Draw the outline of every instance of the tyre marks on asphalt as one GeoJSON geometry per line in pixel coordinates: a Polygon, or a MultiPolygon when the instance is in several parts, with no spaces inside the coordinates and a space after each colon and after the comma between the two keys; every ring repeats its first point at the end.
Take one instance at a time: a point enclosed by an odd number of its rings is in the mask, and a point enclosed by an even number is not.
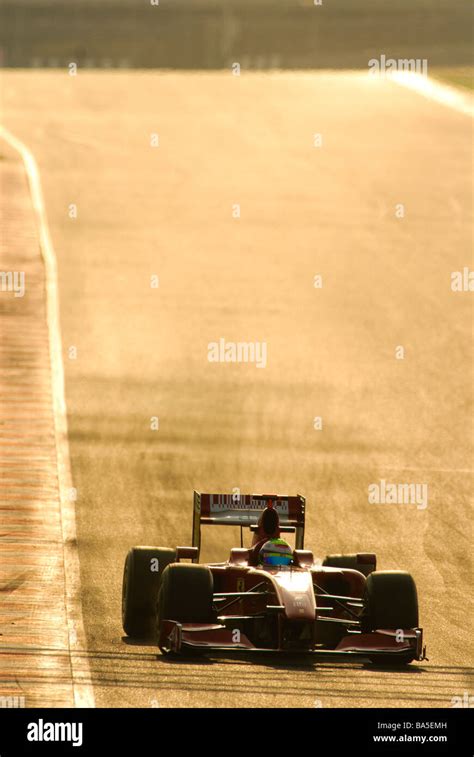
{"type": "Polygon", "coordinates": [[[228,706],[269,706],[271,696],[278,706],[334,706],[342,696],[348,701],[348,706],[419,707],[421,702],[427,707],[450,707],[454,697],[472,689],[473,669],[425,664],[411,666],[398,670],[376,669],[372,665],[343,663],[335,664],[319,663],[310,659],[306,662],[290,662],[276,656],[250,656],[239,659],[238,655],[227,657],[205,657],[197,662],[193,659],[170,661],[153,652],[136,654],[97,652],[90,656],[90,666],[97,693],[117,698],[117,706],[125,706],[134,699],[134,690],[142,692],[142,706],[153,706],[172,707],[193,706],[197,692],[201,706],[209,707],[228,706]]]}

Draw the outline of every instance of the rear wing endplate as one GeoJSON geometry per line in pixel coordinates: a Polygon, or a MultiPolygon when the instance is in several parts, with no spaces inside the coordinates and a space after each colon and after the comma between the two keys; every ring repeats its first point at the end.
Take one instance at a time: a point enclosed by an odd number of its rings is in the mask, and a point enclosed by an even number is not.
{"type": "Polygon", "coordinates": [[[201,538],[201,525],[222,525],[248,527],[255,527],[263,510],[269,506],[274,507],[278,513],[282,532],[294,532],[296,538],[295,545],[297,549],[304,549],[305,507],[305,498],[300,495],[253,494],[243,495],[238,493],[230,494],[211,494],[194,491],[193,526],[192,545],[200,550],[201,538]]]}

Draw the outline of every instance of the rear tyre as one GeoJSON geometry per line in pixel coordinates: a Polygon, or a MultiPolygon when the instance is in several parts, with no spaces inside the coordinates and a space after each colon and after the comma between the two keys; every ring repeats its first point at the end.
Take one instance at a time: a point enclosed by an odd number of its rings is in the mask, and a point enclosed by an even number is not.
{"type": "Polygon", "coordinates": [[[154,629],[156,614],[156,601],[163,571],[171,563],[176,560],[176,551],[171,549],[138,546],[131,549],[127,555],[124,566],[122,592],[122,622],[125,633],[130,637],[143,638],[152,634],[154,629]]]}
{"type": "Polygon", "coordinates": [[[370,558],[372,555],[369,553],[357,553],[359,554],[336,555],[327,555],[321,564],[325,567],[332,567],[336,568],[357,570],[367,576],[376,569],[376,564],[375,555],[373,555],[375,561],[369,561],[361,562],[360,557],[370,558]]]}
{"type": "MultiPolygon", "coordinates": [[[[164,620],[172,620],[181,623],[198,623],[209,624],[215,622],[216,614],[213,608],[213,578],[211,570],[206,566],[185,563],[181,564],[171,564],[164,571],[158,595],[157,606],[157,623],[158,643],[161,638],[162,624],[164,620]]],[[[162,648],[165,653],[167,650],[162,648]]]]}
{"type": "MultiPolygon", "coordinates": [[[[417,592],[414,580],[409,573],[402,571],[378,571],[370,574],[367,579],[364,600],[364,607],[361,619],[362,632],[371,632],[379,629],[396,630],[406,630],[418,627],[419,619],[417,592]]],[[[377,665],[390,666],[405,665],[412,661],[415,655],[408,652],[405,656],[390,655],[373,657],[371,661],[377,665]]]]}

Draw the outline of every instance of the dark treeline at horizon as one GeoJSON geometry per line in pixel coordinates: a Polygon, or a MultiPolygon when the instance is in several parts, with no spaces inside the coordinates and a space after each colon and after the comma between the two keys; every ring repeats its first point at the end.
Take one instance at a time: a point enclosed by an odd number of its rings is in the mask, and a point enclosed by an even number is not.
{"type": "Polygon", "coordinates": [[[138,0],[67,0],[3,0],[0,6],[0,49],[5,67],[66,66],[71,60],[84,67],[110,67],[200,69],[226,68],[238,61],[244,69],[293,68],[365,68],[370,59],[384,54],[388,57],[427,59],[430,65],[468,65],[472,64],[471,7],[467,0],[400,0],[391,4],[383,0],[341,0],[316,7],[308,0],[283,0],[279,4],[256,0],[251,5],[233,0],[199,0],[199,4],[160,0],[159,8],[138,0]]]}

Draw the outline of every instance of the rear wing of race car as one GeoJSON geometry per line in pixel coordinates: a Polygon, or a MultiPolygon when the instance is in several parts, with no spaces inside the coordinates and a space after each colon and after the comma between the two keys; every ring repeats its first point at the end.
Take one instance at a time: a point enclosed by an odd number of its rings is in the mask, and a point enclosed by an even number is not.
{"type": "Polygon", "coordinates": [[[194,491],[193,526],[192,545],[200,550],[201,538],[201,525],[217,525],[240,526],[241,530],[241,545],[243,538],[243,526],[255,530],[261,513],[267,506],[274,507],[278,513],[280,521],[280,531],[286,533],[295,533],[295,545],[297,549],[303,549],[304,545],[305,513],[305,498],[300,495],[277,495],[255,494],[243,495],[238,493],[230,494],[210,494],[194,491]]]}

